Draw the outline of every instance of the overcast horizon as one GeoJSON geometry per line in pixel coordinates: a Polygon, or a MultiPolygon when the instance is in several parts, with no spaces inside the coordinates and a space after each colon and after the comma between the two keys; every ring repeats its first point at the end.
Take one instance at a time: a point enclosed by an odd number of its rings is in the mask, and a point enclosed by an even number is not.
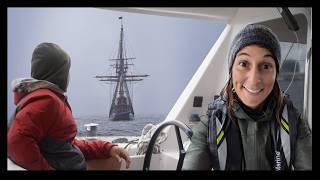
{"type": "Polygon", "coordinates": [[[14,111],[13,96],[11,85],[12,80],[17,78],[30,77],[31,56],[35,47],[42,42],[52,42],[57,44],[67,52],[71,58],[70,81],[67,93],[74,117],[94,115],[108,115],[112,96],[111,87],[93,77],[97,75],[103,75],[110,74],[111,68],[109,59],[116,57],[118,48],[120,32],[120,25],[119,16],[123,17],[126,52],[127,56],[137,58],[132,61],[134,65],[130,71],[134,74],[146,74],[151,75],[143,80],[133,85],[133,93],[132,98],[135,114],[167,114],[170,110],[206,56],[225,27],[225,23],[203,20],[160,16],[121,12],[95,8],[8,8],[8,78],[7,102],[8,103],[8,119],[14,111]]]}

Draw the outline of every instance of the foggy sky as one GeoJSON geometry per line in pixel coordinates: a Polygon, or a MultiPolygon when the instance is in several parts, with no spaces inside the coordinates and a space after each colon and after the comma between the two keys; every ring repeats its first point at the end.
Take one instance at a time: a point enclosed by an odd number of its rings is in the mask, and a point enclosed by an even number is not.
{"type": "Polygon", "coordinates": [[[138,14],[91,8],[8,8],[8,97],[8,117],[10,117],[14,110],[11,82],[17,78],[30,77],[31,57],[33,50],[37,45],[43,42],[51,42],[56,43],[65,50],[71,56],[70,82],[67,92],[68,99],[75,117],[86,115],[107,115],[110,107],[112,95],[110,86],[94,78],[97,75],[110,75],[110,58],[116,58],[120,33],[120,25],[119,16],[123,17],[125,40],[128,57],[135,57],[134,65],[130,71],[134,74],[147,74],[151,75],[133,86],[133,103],[135,114],[167,114],[172,107],[224,28],[225,24],[211,21],[138,14]]]}

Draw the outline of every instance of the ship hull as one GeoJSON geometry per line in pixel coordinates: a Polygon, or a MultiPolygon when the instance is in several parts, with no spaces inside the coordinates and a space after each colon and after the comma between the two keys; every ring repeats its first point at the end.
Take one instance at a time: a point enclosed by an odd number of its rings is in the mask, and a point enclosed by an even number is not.
{"type": "Polygon", "coordinates": [[[115,121],[123,121],[132,120],[134,119],[134,115],[132,113],[128,112],[123,112],[121,113],[112,113],[109,118],[110,120],[115,121]]]}

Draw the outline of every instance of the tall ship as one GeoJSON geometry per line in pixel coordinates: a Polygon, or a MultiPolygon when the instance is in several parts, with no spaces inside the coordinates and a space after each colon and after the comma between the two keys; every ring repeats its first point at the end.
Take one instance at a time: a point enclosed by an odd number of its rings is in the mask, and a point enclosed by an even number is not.
{"type": "Polygon", "coordinates": [[[120,22],[121,20],[120,37],[118,51],[117,58],[109,60],[116,62],[111,65],[115,70],[113,75],[110,76],[106,75],[94,76],[101,81],[107,81],[112,83],[116,83],[115,89],[113,94],[112,101],[109,112],[109,119],[114,121],[123,120],[134,120],[134,110],[132,101],[131,96],[129,92],[128,86],[128,82],[137,81],[142,81],[144,77],[150,76],[148,75],[128,75],[127,73],[130,65],[134,65],[132,63],[128,63],[128,60],[132,60],[136,58],[130,57],[126,57],[126,54],[124,44],[124,31],[123,26],[122,17],[119,17],[120,22]]]}

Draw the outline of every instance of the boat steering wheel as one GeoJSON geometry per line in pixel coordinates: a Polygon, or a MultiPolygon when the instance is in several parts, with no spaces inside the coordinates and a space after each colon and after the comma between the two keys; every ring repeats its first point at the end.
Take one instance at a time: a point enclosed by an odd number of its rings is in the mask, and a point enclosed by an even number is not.
{"type": "Polygon", "coordinates": [[[152,154],[155,143],[158,136],[162,130],[164,128],[170,125],[176,126],[175,127],[176,135],[178,143],[179,149],[179,158],[176,171],[177,170],[181,170],[186,152],[183,147],[183,145],[179,128],[183,130],[187,135],[190,139],[192,137],[193,133],[193,131],[183,123],[179,121],[175,120],[171,120],[165,122],[158,127],[157,128],[151,138],[146,152],[143,166],[143,170],[149,170],[151,159],[152,154]]]}

